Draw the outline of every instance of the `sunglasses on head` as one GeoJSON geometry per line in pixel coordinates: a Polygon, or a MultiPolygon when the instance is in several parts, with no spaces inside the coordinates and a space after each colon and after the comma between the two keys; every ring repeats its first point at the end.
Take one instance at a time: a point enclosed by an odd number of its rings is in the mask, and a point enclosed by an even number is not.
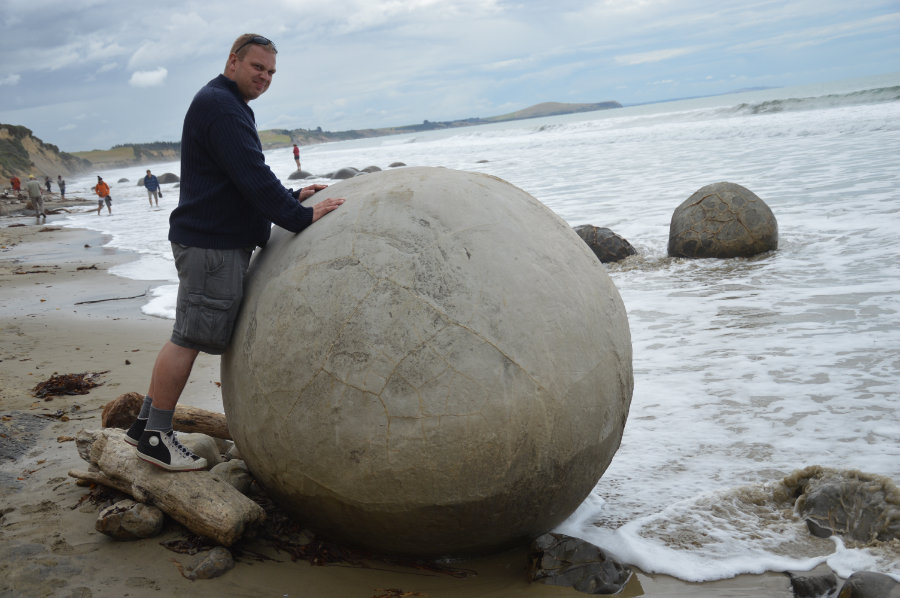
{"type": "Polygon", "coordinates": [[[242,49],[246,46],[251,44],[263,46],[271,46],[273,50],[277,53],[277,50],[274,43],[270,40],[262,36],[256,35],[247,40],[237,48],[234,52],[235,55],[242,49]]]}

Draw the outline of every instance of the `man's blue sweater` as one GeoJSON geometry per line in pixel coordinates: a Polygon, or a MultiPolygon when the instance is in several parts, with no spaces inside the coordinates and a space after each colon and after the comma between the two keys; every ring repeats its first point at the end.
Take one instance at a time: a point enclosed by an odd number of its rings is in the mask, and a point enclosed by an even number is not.
{"type": "Polygon", "coordinates": [[[254,113],[240,95],[236,83],[220,74],[195,95],[184,120],[181,147],[181,180],[179,204],[170,216],[169,240],[187,246],[204,248],[231,249],[264,246],[269,239],[272,222],[292,232],[299,232],[312,222],[313,209],[302,206],[297,200],[298,192],[284,187],[265,162],[256,128],[254,113]]]}

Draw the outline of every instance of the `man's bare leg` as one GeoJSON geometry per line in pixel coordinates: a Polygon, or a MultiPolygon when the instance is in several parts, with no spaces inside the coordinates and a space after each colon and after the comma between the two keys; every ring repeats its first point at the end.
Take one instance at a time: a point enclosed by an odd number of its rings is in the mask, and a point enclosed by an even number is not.
{"type": "Polygon", "coordinates": [[[182,347],[168,340],[159,353],[153,368],[148,394],[153,400],[153,407],[163,410],[174,410],[189,377],[194,363],[199,351],[182,347]]]}

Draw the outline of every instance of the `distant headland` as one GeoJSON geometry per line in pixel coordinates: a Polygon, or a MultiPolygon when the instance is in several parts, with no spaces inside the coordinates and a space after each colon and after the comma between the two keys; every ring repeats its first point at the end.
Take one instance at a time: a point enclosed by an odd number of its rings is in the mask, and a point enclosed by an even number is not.
{"type": "MultiPolygon", "coordinates": [[[[30,174],[41,176],[69,175],[96,168],[116,168],[178,160],[180,156],[180,142],[159,142],[122,144],[106,150],[96,150],[67,153],[34,137],[32,131],[23,126],[0,124],[0,176],[7,180],[14,175],[21,177],[30,174]]],[[[258,131],[264,150],[285,147],[295,143],[302,146],[331,142],[481,125],[526,119],[621,108],[621,104],[615,101],[596,103],[571,103],[545,102],[511,113],[485,118],[471,118],[449,121],[424,121],[420,124],[369,129],[359,129],[336,132],[313,129],[270,129],[258,131]]]]}

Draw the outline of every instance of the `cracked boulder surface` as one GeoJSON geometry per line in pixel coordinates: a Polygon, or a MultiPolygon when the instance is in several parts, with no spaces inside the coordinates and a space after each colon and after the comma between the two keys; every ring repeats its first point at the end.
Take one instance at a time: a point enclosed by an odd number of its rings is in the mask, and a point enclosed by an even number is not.
{"type": "Polygon", "coordinates": [[[751,191],[740,185],[728,182],[720,182],[702,187],[676,208],[671,219],[667,254],[672,257],[703,258],[723,258],[748,257],[777,249],[778,239],[778,227],[776,219],[768,205],[751,191]]]}
{"type": "Polygon", "coordinates": [[[268,246],[254,257],[232,343],[222,360],[223,399],[230,431],[251,472],[273,497],[306,525],[331,538],[384,553],[439,555],[485,552],[542,534],[564,520],[589,494],[609,464],[621,440],[633,390],[631,339],[624,305],[604,267],[572,228],[529,194],[494,176],[423,166],[375,173],[335,184],[322,194],[346,198],[345,204],[296,236],[276,227],[268,246]]]}

